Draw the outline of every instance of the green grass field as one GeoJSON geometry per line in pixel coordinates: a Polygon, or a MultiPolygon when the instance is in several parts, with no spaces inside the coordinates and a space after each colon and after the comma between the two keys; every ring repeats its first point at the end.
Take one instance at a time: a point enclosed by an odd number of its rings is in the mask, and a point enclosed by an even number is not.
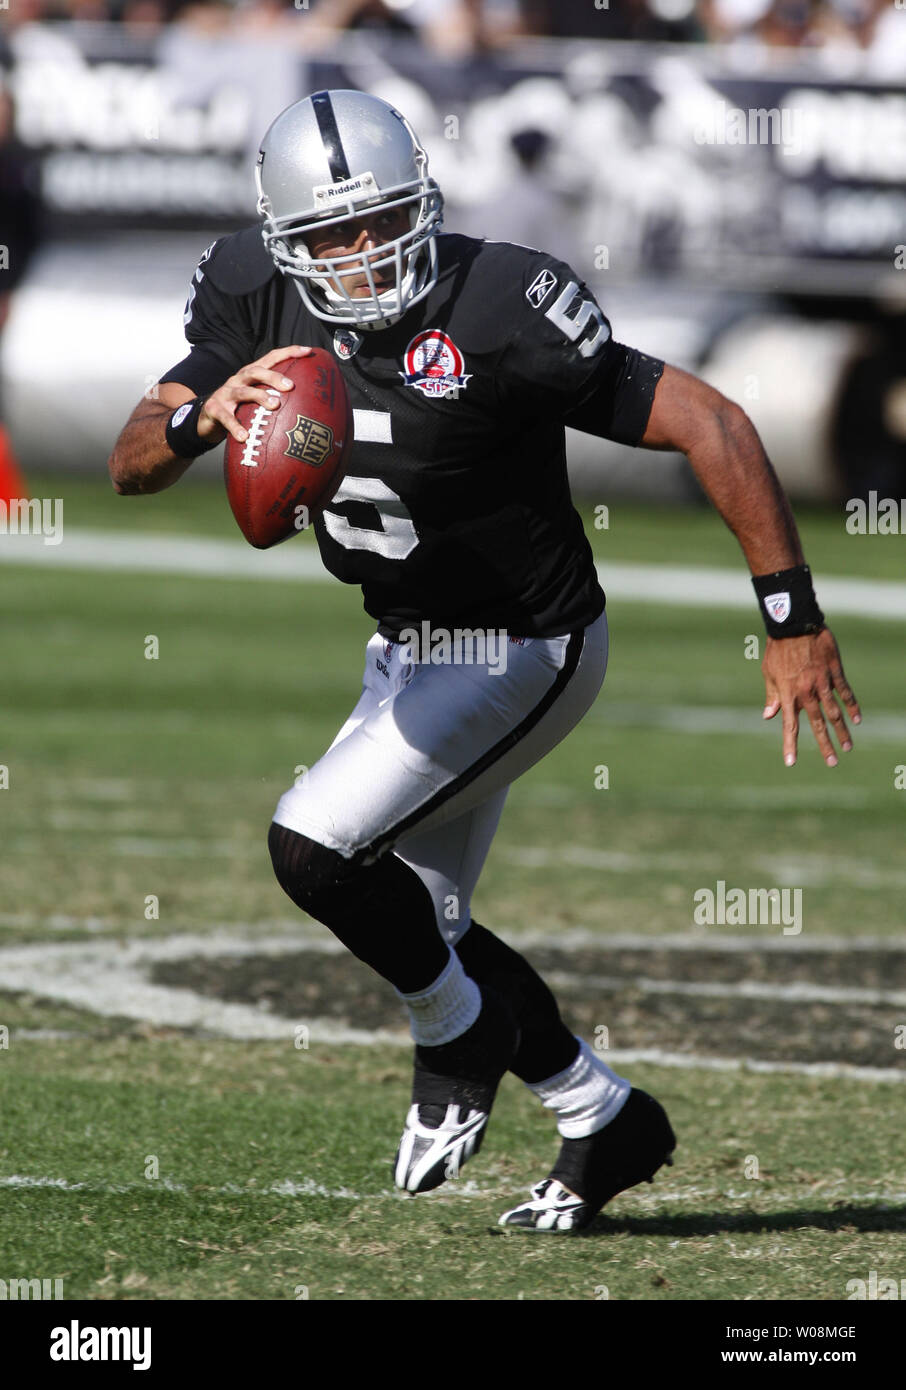
{"type": "MultiPolygon", "coordinates": [[[[779,723],[762,724],[760,667],[744,657],[744,639],[760,625],[752,613],[611,602],[611,665],[599,702],[571,737],[514,787],[473,906],[480,921],[512,937],[534,932],[540,967],[561,979],[564,1012],[587,1037],[606,1024],[612,1048],[686,1055],[686,1067],[648,1059],[617,1067],[666,1104],[680,1139],[676,1167],[614,1202],[587,1236],[573,1241],[501,1232],[495,1218],[546,1173],[557,1147],[553,1123],[511,1076],[504,1083],[484,1148],[459,1183],[413,1201],[394,1192],[389,1169],[408,1099],[409,1053],[393,1042],[368,1046],[312,1040],[231,1041],[212,1030],[143,1017],[127,998],[92,1004],[92,972],[133,945],[220,934],[263,949],[228,964],[191,952],[147,967],[156,986],[297,1019],[332,1017],[350,1028],[403,1027],[395,1001],[335,956],[266,953],[268,938],[315,938],[274,883],[264,841],[276,797],[323,751],[359,692],[362,645],[372,629],[356,591],[336,585],[4,566],[0,569],[3,670],[0,910],[0,1114],[0,1276],[64,1277],[67,1298],[311,1299],[591,1299],[846,1299],[846,1282],[875,1270],[899,1278],[906,1206],[900,1025],[906,1025],[906,955],[902,955],[904,792],[894,782],[906,754],[902,623],[830,617],[865,716],[854,750],[828,771],[805,728],[797,768],[782,766],[779,723]],[[802,889],[802,933],[785,939],[779,926],[693,927],[693,894],[716,884],[802,889]],[[809,1075],[808,1063],[865,1064],[887,1078],[809,1075]],[[707,952],[709,933],[753,938],[746,953],[707,952]],[[34,950],[28,985],[9,989],[14,951],[34,950]],[[825,989],[821,997],[783,998],[790,980],[825,989]],[[719,1070],[716,1064],[743,1060],[800,1070],[719,1070]],[[759,998],[718,990],[755,980],[765,987],[759,998]],[[144,659],[147,636],[159,638],[159,659],[144,659]]],[[[104,483],[32,478],[34,494],[63,497],[69,527],[238,538],[220,490],[187,482],[155,498],[117,499],[104,483]]],[[[609,532],[587,531],[601,559],[742,566],[734,541],[711,512],[613,506],[609,532]]],[[[840,517],[814,512],[801,517],[807,557],[820,575],[903,579],[901,537],[846,537],[840,517]]]]}

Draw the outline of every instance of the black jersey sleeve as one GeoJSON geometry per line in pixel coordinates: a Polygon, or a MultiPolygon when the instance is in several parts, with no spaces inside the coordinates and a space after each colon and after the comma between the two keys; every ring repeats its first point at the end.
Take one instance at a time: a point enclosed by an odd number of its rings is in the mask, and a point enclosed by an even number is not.
{"type": "Polygon", "coordinates": [[[665,362],[615,342],[600,370],[592,379],[582,400],[562,417],[564,424],[587,433],[634,446],[640,443],[648,423],[658,382],[664,370],[665,362]]]}
{"type": "Polygon", "coordinates": [[[545,254],[525,252],[518,294],[509,296],[511,334],[500,364],[504,392],[531,414],[541,414],[590,433],[636,445],[644,433],[663,363],[614,341],[609,321],[586,283],[567,264],[545,254]]]}
{"type": "Polygon", "coordinates": [[[186,338],[191,348],[189,354],[160,378],[161,383],[179,382],[201,395],[207,395],[217,389],[242,366],[256,358],[254,335],[246,319],[242,297],[228,293],[218,285],[215,273],[217,257],[228,239],[224,238],[212,244],[202,257],[191,282],[183,316],[186,338]]]}

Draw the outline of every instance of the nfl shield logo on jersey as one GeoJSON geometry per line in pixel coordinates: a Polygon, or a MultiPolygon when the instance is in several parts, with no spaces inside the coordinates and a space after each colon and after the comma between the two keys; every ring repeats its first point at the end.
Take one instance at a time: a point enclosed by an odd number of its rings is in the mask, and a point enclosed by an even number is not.
{"type": "Polygon", "coordinates": [[[418,389],[428,396],[438,397],[458,394],[458,390],[465,387],[471,375],[463,373],[464,361],[462,354],[447,334],[439,330],[424,330],[411,340],[404,354],[405,371],[400,373],[405,383],[418,389]]]}
{"type": "Polygon", "coordinates": [[[356,332],[339,329],[334,334],[333,344],[336,356],[342,360],[349,360],[357,351],[361,345],[362,339],[356,332]]]}
{"type": "Polygon", "coordinates": [[[766,609],[770,617],[777,623],[783,623],[789,615],[791,610],[790,595],[787,591],[766,596],[764,600],[766,609]]]}

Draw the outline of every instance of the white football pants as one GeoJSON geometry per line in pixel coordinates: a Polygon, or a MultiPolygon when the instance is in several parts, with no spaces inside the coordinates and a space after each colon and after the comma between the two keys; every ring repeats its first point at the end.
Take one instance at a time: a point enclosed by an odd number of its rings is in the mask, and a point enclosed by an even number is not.
{"type": "Polygon", "coordinates": [[[603,685],[609,639],[605,612],[583,631],[552,638],[502,638],[499,643],[467,636],[427,654],[445,658],[445,665],[411,661],[412,649],[374,634],[366,645],[362,695],[326,753],[280,799],[273,819],[348,858],[358,855],[367,863],[392,848],[419,876],[432,894],[440,932],[452,947],[470,923],[470,901],[499,821],[510,784],[560,742],[587,712],[603,685]]]}

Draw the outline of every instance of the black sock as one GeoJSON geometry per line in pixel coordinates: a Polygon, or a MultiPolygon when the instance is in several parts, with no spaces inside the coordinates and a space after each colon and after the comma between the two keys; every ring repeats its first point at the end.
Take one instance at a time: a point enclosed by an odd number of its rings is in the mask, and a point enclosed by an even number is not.
{"type": "Polygon", "coordinates": [[[526,1083],[536,1084],[562,1072],[574,1062],[579,1050],[578,1041],[562,1021],[556,1001],[551,991],[527,960],[474,920],[455,948],[466,972],[483,990],[486,985],[497,992],[509,1007],[521,1031],[520,1045],[509,1069],[526,1083]]]}

